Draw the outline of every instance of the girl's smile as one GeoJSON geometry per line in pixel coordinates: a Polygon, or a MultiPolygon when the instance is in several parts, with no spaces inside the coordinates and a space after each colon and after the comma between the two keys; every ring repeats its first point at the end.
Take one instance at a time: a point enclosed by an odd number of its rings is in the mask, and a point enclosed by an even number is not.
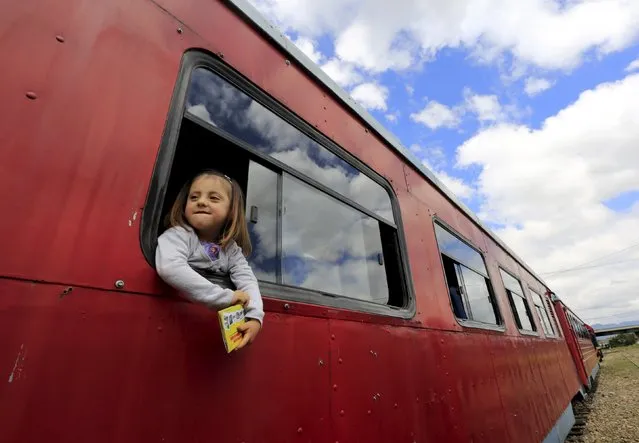
{"type": "Polygon", "coordinates": [[[230,204],[231,200],[230,195],[232,190],[230,184],[220,177],[212,175],[204,175],[194,180],[189,191],[187,202],[185,208],[185,216],[188,222],[201,236],[214,241],[225,225],[230,209],[230,204]]]}

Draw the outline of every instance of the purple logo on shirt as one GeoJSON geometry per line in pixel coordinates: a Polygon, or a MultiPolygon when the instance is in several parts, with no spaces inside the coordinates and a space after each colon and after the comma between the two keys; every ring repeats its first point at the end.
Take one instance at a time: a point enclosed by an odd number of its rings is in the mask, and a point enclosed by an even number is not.
{"type": "Polygon", "coordinates": [[[220,248],[217,244],[203,241],[201,241],[202,246],[203,246],[205,251],[211,260],[217,260],[219,257],[220,248]]]}

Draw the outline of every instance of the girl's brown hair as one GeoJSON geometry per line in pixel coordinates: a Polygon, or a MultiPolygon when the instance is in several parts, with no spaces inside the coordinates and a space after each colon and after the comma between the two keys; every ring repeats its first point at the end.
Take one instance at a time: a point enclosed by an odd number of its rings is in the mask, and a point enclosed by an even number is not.
{"type": "Polygon", "coordinates": [[[251,254],[252,248],[246,222],[245,213],[245,202],[242,190],[240,186],[236,181],[221,173],[215,170],[205,170],[193,176],[190,180],[186,182],[179,192],[166,219],[166,223],[167,227],[191,227],[184,216],[184,212],[191,186],[195,180],[203,176],[216,176],[229,183],[231,187],[230,204],[229,214],[218,240],[219,245],[224,249],[234,240],[241,249],[246,257],[251,254]]]}

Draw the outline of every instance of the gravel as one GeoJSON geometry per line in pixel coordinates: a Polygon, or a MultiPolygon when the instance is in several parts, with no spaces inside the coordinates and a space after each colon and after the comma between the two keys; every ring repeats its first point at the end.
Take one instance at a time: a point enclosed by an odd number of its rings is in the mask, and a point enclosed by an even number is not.
{"type": "Polygon", "coordinates": [[[586,407],[591,410],[587,416],[581,440],[585,443],[639,443],[639,344],[629,347],[614,348],[605,353],[598,379],[598,387],[586,407]]]}

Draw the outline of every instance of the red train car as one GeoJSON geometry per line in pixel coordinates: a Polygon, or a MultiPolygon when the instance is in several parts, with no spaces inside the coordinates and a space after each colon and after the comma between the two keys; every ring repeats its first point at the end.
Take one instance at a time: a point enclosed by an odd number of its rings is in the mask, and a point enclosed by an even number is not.
{"type": "Polygon", "coordinates": [[[586,324],[567,306],[553,294],[554,303],[554,307],[566,339],[567,344],[573,357],[581,383],[584,389],[590,389],[598,373],[599,367],[599,358],[597,353],[596,340],[594,332],[590,326],[586,324]]]}
{"type": "Polygon", "coordinates": [[[1,100],[0,141],[0,366],[5,378],[0,385],[0,426],[3,442],[77,441],[106,442],[509,442],[562,441],[573,423],[571,400],[585,382],[572,357],[565,321],[562,333],[549,308],[548,287],[386,131],[242,0],[116,0],[108,2],[26,0],[0,3],[1,100]],[[184,178],[203,166],[214,166],[239,180],[246,194],[254,252],[250,259],[265,297],[266,322],[255,344],[240,353],[225,355],[214,313],[185,301],[160,282],[153,267],[153,253],[164,215],[184,178]]]}

